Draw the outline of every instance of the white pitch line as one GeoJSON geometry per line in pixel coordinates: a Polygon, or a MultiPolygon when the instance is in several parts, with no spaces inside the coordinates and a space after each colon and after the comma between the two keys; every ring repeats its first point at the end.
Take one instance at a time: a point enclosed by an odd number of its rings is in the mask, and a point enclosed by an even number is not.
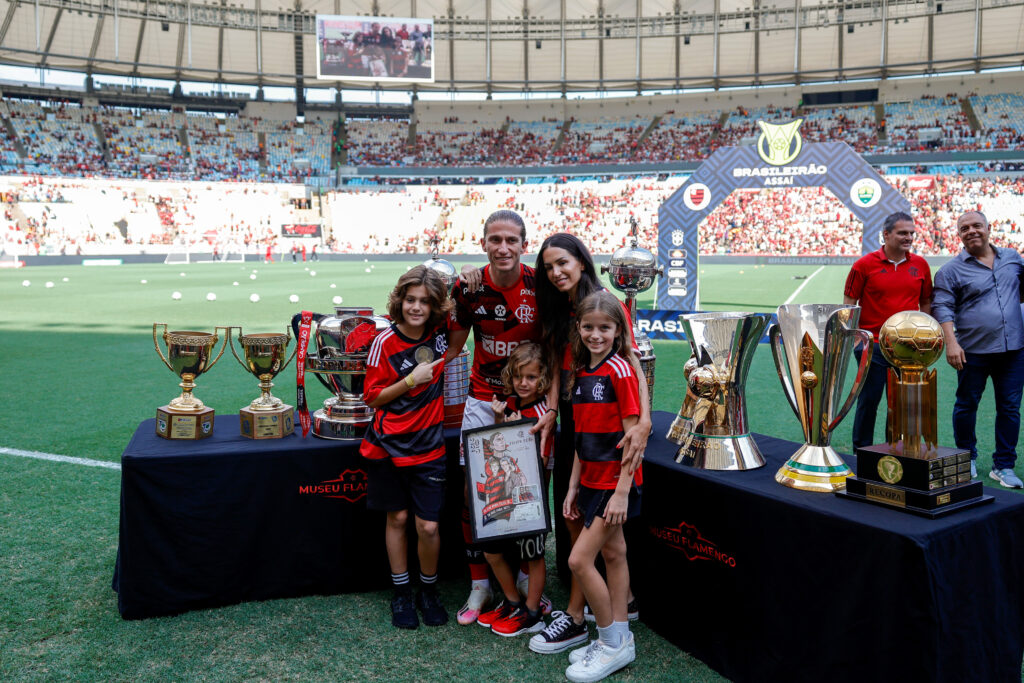
{"type": "Polygon", "coordinates": [[[0,447],[0,455],[8,455],[75,464],[80,465],[112,469],[121,470],[121,464],[113,462],[68,456],[32,451],[28,451],[10,448],[0,447]]]}
{"type": "Polygon", "coordinates": [[[826,267],[822,265],[803,282],[792,294],[784,303],[784,305],[791,303],[808,283],[819,273],[826,267]]]}

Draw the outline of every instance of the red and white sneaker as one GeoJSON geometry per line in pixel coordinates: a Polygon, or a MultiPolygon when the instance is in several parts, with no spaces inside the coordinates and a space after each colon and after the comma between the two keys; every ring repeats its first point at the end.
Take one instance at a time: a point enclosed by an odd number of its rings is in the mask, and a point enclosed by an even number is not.
{"type": "Polygon", "coordinates": [[[514,609],[504,598],[493,609],[484,612],[479,615],[476,623],[486,628],[490,628],[495,623],[505,618],[511,614],[514,609]]]}
{"type": "Polygon", "coordinates": [[[465,604],[457,613],[457,620],[460,625],[467,625],[475,623],[485,608],[491,601],[493,596],[489,587],[473,587],[465,604]]]}
{"type": "Polygon", "coordinates": [[[535,633],[544,629],[545,625],[539,613],[536,617],[530,617],[528,610],[524,605],[515,609],[504,618],[494,622],[491,627],[491,631],[496,634],[507,637],[517,636],[524,633],[535,633]]]}

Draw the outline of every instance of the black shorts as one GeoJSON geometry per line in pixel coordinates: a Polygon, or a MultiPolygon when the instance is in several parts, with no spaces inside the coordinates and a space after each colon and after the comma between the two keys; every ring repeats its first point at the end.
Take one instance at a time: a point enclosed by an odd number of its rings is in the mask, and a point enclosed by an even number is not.
{"type": "MultiPolygon", "coordinates": [[[[580,485],[576,504],[582,515],[585,527],[589,528],[595,517],[604,518],[604,511],[609,500],[614,493],[614,489],[593,489],[580,485]]],[[[641,488],[634,485],[629,490],[627,505],[627,520],[632,519],[639,516],[641,508],[641,488]]]]}
{"type": "Polygon", "coordinates": [[[546,549],[546,539],[547,533],[540,533],[514,539],[492,541],[481,543],[480,548],[484,553],[497,554],[518,553],[520,560],[529,561],[544,558],[546,549]]]}
{"type": "Polygon", "coordinates": [[[443,457],[426,463],[399,467],[395,466],[391,457],[380,460],[368,460],[367,508],[373,510],[388,511],[411,510],[416,516],[425,521],[439,521],[441,510],[443,506],[446,475],[446,459],[443,457]]]}

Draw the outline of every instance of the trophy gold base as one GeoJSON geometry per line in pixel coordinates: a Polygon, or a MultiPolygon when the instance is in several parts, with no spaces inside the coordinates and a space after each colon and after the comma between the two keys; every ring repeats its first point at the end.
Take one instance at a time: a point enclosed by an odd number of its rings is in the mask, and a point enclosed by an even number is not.
{"type": "Polygon", "coordinates": [[[207,407],[197,411],[181,411],[173,409],[167,404],[157,409],[156,418],[156,434],[162,438],[174,440],[196,440],[209,437],[213,434],[214,409],[207,407]]]}
{"type": "Polygon", "coordinates": [[[814,492],[830,493],[845,489],[847,478],[854,473],[830,446],[815,446],[804,443],[776,473],[775,480],[782,485],[795,489],[814,492]]]}
{"type": "Polygon", "coordinates": [[[721,436],[698,434],[690,431],[676,456],[676,462],[685,466],[708,470],[725,471],[743,471],[761,467],[767,463],[750,434],[721,436]]]}
{"type": "Polygon", "coordinates": [[[336,417],[329,415],[325,409],[320,409],[314,412],[312,423],[312,431],[315,437],[333,440],[362,440],[372,419],[357,419],[346,417],[336,417]]]}
{"type": "Polygon", "coordinates": [[[846,490],[834,492],[838,497],[889,507],[920,516],[931,518],[937,518],[964,509],[993,502],[994,496],[983,494],[984,485],[979,481],[956,485],[939,491],[922,491],[895,485],[882,484],[850,476],[846,481],[846,490]]]}
{"type": "Polygon", "coordinates": [[[272,410],[253,410],[247,407],[239,410],[240,432],[243,437],[255,439],[274,439],[284,437],[294,433],[293,407],[283,403],[279,408],[272,410]]]}

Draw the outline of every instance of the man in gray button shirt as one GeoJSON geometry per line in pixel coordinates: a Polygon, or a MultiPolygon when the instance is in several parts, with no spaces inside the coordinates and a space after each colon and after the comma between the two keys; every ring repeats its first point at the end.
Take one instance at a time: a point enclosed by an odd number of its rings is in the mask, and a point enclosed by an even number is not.
{"type": "Polygon", "coordinates": [[[952,419],[956,447],[971,450],[972,474],[976,473],[977,443],[975,432],[977,407],[988,379],[992,380],[996,405],[995,437],[996,445],[990,477],[1007,488],[1023,488],[1024,484],[1013,470],[1020,427],[1020,408],[1024,378],[1024,324],[1020,303],[1022,260],[1016,249],[994,247],[989,241],[990,229],[986,216],[974,210],[961,215],[957,221],[957,227],[964,249],[938,271],[935,277],[932,310],[943,330],[947,362],[957,370],[958,384],[952,419]]]}

